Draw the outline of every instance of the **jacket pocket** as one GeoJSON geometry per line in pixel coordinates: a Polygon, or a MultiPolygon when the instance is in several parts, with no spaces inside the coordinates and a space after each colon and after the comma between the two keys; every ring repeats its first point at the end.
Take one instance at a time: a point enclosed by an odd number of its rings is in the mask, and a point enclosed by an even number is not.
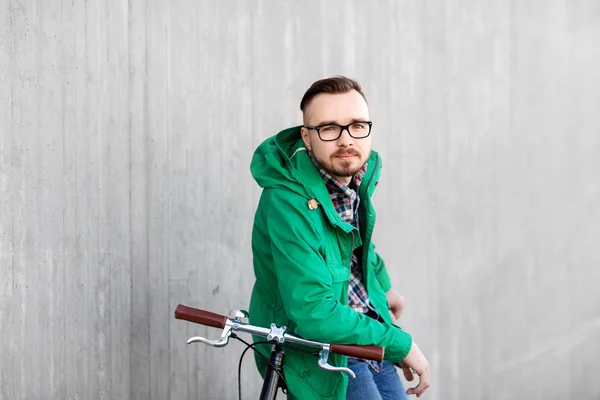
{"type": "Polygon", "coordinates": [[[350,277],[350,271],[349,267],[341,263],[328,263],[327,265],[331,273],[332,285],[331,285],[333,293],[334,299],[338,300],[343,304],[347,304],[348,290],[348,284],[350,277]]]}
{"type": "Polygon", "coordinates": [[[333,397],[347,386],[347,382],[341,373],[336,373],[322,370],[318,365],[318,357],[313,355],[292,351],[287,351],[284,361],[286,364],[284,368],[285,377],[289,390],[293,397],[304,400],[321,399],[329,399],[333,397]]]}

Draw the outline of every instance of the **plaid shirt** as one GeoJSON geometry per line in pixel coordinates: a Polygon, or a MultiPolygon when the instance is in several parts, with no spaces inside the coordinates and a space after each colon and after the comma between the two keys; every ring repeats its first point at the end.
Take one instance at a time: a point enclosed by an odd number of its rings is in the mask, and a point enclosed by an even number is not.
{"type": "MultiPolygon", "coordinates": [[[[324,170],[315,159],[311,152],[308,152],[314,164],[319,171],[324,181],[334,206],[342,220],[359,229],[359,211],[360,198],[358,193],[360,185],[366,172],[367,163],[353,176],[349,185],[342,184],[335,179],[324,170]]],[[[353,250],[351,258],[351,271],[348,292],[348,305],[356,311],[360,313],[365,314],[371,311],[378,317],[377,311],[372,308],[369,302],[368,295],[363,280],[362,267],[361,262],[353,250]]],[[[367,363],[374,371],[379,372],[382,366],[382,362],[358,359],[367,363]]]]}
{"type": "MultiPolygon", "coordinates": [[[[348,223],[358,229],[359,227],[359,216],[358,212],[360,201],[358,190],[366,171],[366,163],[354,176],[349,185],[345,185],[336,180],[323,169],[318,163],[310,151],[309,153],[310,157],[322,176],[334,206],[343,221],[348,223]]],[[[354,250],[351,257],[351,273],[348,290],[348,305],[356,311],[364,314],[371,310],[376,311],[370,306],[367,292],[363,282],[362,265],[354,250]]]]}

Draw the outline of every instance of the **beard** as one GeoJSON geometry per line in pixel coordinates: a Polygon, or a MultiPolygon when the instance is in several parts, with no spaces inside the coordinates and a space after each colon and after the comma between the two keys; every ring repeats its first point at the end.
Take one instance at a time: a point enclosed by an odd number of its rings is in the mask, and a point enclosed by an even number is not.
{"type": "Polygon", "coordinates": [[[353,149],[343,150],[338,151],[329,157],[329,159],[323,159],[315,155],[314,156],[316,160],[325,171],[331,176],[343,178],[351,177],[358,173],[365,164],[367,160],[363,160],[359,152],[353,149]],[[344,160],[337,157],[347,156],[350,155],[355,156],[350,159],[344,160]]]}

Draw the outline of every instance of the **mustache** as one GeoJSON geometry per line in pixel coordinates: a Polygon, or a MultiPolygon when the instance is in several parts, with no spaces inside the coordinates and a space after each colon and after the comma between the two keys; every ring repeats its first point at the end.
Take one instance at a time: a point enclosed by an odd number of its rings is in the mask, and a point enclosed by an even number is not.
{"type": "Polygon", "coordinates": [[[356,156],[360,156],[359,152],[353,149],[348,149],[350,150],[341,150],[333,154],[334,157],[345,156],[349,156],[351,155],[356,156]]]}

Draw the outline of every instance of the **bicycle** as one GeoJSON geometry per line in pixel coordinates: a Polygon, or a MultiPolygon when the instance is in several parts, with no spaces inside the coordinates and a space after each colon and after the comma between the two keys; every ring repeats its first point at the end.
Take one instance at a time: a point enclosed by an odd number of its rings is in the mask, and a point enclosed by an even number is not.
{"type": "Polygon", "coordinates": [[[361,345],[331,344],[302,339],[286,332],[287,326],[278,327],[272,322],[269,328],[250,325],[248,321],[248,313],[243,310],[233,310],[226,316],[179,304],[176,308],[175,318],[216,328],[223,329],[220,338],[216,340],[211,340],[198,336],[188,339],[187,344],[199,342],[215,347],[223,347],[227,345],[231,337],[241,341],[248,346],[241,355],[238,371],[238,384],[239,396],[241,400],[241,362],[246,351],[251,348],[256,351],[253,347],[258,344],[268,343],[272,344],[271,352],[259,400],[275,400],[279,388],[285,394],[287,389],[283,375],[283,369],[284,347],[299,351],[307,351],[300,348],[286,345],[287,342],[317,350],[309,352],[319,357],[317,362],[319,367],[327,371],[344,373],[355,379],[355,374],[349,368],[332,366],[328,362],[329,353],[334,353],[364,359],[382,362],[384,357],[384,348],[379,346],[361,345]],[[267,338],[267,341],[249,344],[237,336],[234,331],[243,332],[267,338]]]}

